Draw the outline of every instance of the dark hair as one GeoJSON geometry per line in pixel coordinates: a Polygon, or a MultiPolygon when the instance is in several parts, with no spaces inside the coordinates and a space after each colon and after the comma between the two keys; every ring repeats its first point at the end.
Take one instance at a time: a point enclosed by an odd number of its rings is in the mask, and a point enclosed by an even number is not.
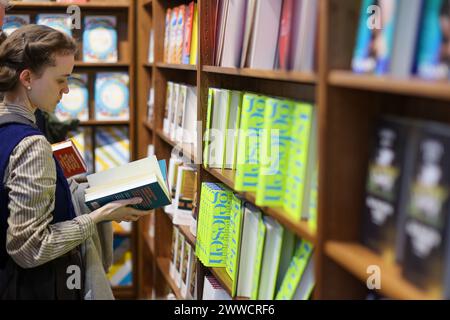
{"type": "Polygon", "coordinates": [[[35,73],[40,75],[45,68],[49,66],[55,65],[55,54],[76,54],[77,48],[75,40],[68,35],[55,29],[41,25],[30,24],[23,26],[16,30],[10,35],[7,38],[2,31],[0,38],[0,92],[4,92],[9,91],[15,88],[19,80],[20,73],[25,69],[29,69],[35,73]]]}

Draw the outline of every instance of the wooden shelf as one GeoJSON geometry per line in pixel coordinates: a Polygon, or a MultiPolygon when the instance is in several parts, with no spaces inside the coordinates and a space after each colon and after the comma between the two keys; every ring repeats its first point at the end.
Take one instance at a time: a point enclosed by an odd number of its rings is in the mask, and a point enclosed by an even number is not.
{"type": "Polygon", "coordinates": [[[330,241],[325,244],[325,252],[328,256],[363,282],[367,282],[367,267],[371,265],[379,266],[381,270],[381,294],[394,299],[421,300],[437,298],[428,295],[403,278],[402,277],[400,267],[396,265],[386,263],[382,258],[367,248],[360,244],[356,243],[338,242],[330,241]]]}
{"type": "Polygon", "coordinates": [[[144,0],[143,2],[143,6],[148,9],[150,9],[152,5],[152,0],[144,0]]]}
{"type": "Polygon", "coordinates": [[[134,289],[132,286],[117,286],[112,288],[114,297],[119,300],[130,300],[135,298],[135,294],[134,289]]]}
{"type": "Polygon", "coordinates": [[[146,128],[151,131],[153,131],[153,125],[150,121],[146,120],[144,120],[143,123],[146,128]]]}
{"type": "MultiPolygon", "coordinates": [[[[307,221],[297,221],[293,220],[283,208],[277,208],[261,207],[257,206],[266,214],[272,217],[285,227],[296,234],[298,236],[314,244],[316,243],[316,237],[315,233],[309,227],[307,221]]],[[[223,170],[206,168],[204,169],[210,173],[230,188],[234,190],[235,180],[235,170],[225,169],[223,170]]],[[[236,192],[254,205],[256,205],[256,194],[251,192],[236,192]]]]}
{"type": "Polygon", "coordinates": [[[154,238],[149,236],[146,232],[142,232],[142,236],[144,239],[144,241],[148,249],[154,258],[155,254],[154,243],[154,238]]]}
{"type": "Polygon", "coordinates": [[[27,2],[25,1],[11,1],[10,4],[13,8],[12,9],[20,8],[27,9],[31,9],[35,10],[37,9],[60,8],[66,8],[69,6],[74,5],[78,6],[83,9],[114,9],[119,10],[128,9],[130,5],[128,2],[118,1],[93,1],[85,3],[64,3],[40,1],[27,2]]]}
{"type": "Polygon", "coordinates": [[[238,68],[228,68],[212,66],[203,66],[202,71],[210,73],[214,73],[221,74],[255,78],[273,80],[292,82],[296,83],[311,84],[316,84],[317,80],[317,76],[313,73],[306,73],[289,71],[275,70],[258,70],[246,68],[242,69],[238,68]]]}
{"type": "Polygon", "coordinates": [[[223,288],[231,297],[232,295],[232,281],[227,272],[226,273],[226,268],[221,268],[209,267],[208,269],[210,270],[213,275],[219,282],[223,288]]]}
{"type": "Polygon", "coordinates": [[[331,85],[339,87],[372,91],[421,97],[450,101],[450,81],[429,81],[417,78],[403,79],[386,76],[366,75],[361,75],[348,71],[335,70],[330,72],[328,80],[331,85]]]}
{"type": "Polygon", "coordinates": [[[175,295],[177,299],[182,300],[183,300],[180,289],[173,280],[170,275],[170,260],[167,258],[157,258],[157,264],[159,269],[163,275],[166,281],[175,295]]]}
{"type": "Polygon", "coordinates": [[[124,62],[109,63],[103,62],[90,62],[76,61],[75,63],[75,67],[80,68],[128,68],[130,65],[130,63],[124,62]]]}
{"type": "Polygon", "coordinates": [[[129,125],[131,121],[125,120],[87,120],[89,121],[84,121],[80,122],[80,125],[83,126],[106,126],[125,125],[129,125]]]}
{"type": "Polygon", "coordinates": [[[153,69],[154,63],[151,63],[147,62],[145,63],[143,63],[143,67],[151,69],[152,67],[153,69]]]}
{"type": "Polygon", "coordinates": [[[156,67],[163,69],[171,69],[180,70],[195,71],[197,70],[197,66],[196,65],[184,64],[171,64],[158,62],[157,64],[156,62],[156,67]]]}
{"type": "MultiPolygon", "coordinates": [[[[191,232],[189,227],[184,225],[175,225],[174,223],[174,226],[178,228],[190,245],[194,248],[195,248],[196,242],[196,238],[191,232]]],[[[173,215],[171,214],[165,214],[168,216],[172,223],[173,225],[173,215]]]]}
{"type": "Polygon", "coordinates": [[[193,145],[184,143],[180,145],[169,137],[160,129],[156,131],[156,132],[159,137],[168,144],[175,148],[176,147],[180,147],[181,145],[182,150],[184,156],[191,160],[195,163],[197,163],[197,159],[196,152],[191,152],[192,146],[193,145]]]}

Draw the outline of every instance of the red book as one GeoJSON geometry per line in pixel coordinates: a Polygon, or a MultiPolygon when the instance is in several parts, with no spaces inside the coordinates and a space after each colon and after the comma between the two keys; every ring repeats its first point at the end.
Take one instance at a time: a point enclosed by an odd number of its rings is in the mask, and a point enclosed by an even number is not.
{"type": "Polygon", "coordinates": [[[68,140],[63,142],[54,144],[52,146],[53,155],[58,161],[63,171],[66,178],[70,177],[87,172],[87,167],[80,153],[72,141],[73,140],[68,140]]]}
{"type": "Polygon", "coordinates": [[[279,34],[279,46],[278,44],[279,52],[279,65],[280,69],[284,69],[284,70],[288,69],[289,57],[291,38],[292,19],[292,15],[294,8],[294,0],[284,0],[282,9],[281,22],[279,34]]]}
{"type": "Polygon", "coordinates": [[[187,10],[186,14],[187,18],[185,26],[184,39],[183,49],[182,62],[184,64],[189,64],[190,62],[191,43],[192,35],[192,30],[194,14],[194,1],[192,1],[188,6],[186,12],[187,10]]]}

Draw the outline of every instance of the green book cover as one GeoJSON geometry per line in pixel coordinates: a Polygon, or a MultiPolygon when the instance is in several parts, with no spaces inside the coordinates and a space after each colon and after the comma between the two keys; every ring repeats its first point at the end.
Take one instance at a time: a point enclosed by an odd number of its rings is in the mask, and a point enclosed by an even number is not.
{"type": "Polygon", "coordinates": [[[227,259],[226,270],[232,281],[232,297],[234,297],[236,293],[237,283],[238,276],[237,275],[239,263],[240,247],[241,241],[242,223],[243,213],[243,200],[237,195],[233,194],[231,202],[231,211],[229,233],[229,237],[227,255],[227,259]]]}
{"type": "Polygon", "coordinates": [[[311,104],[303,103],[296,103],[294,107],[292,123],[290,152],[289,156],[287,173],[289,172],[286,179],[286,186],[284,208],[290,216],[299,221],[301,217],[301,211],[304,198],[305,179],[307,168],[307,162],[310,143],[310,137],[313,118],[313,107],[311,104]]]}
{"type": "Polygon", "coordinates": [[[214,95],[214,89],[209,87],[208,92],[208,100],[207,115],[205,127],[205,138],[204,136],[205,143],[205,147],[203,157],[203,162],[205,167],[209,166],[208,165],[209,155],[209,145],[210,141],[209,136],[209,131],[211,123],[211,116],[212,108],[214,103],[213,99],[214,95]]]}
{"type": "Polygon", "coordinates": [[[294,107],[294,102],[287,100],[282,100],[274,98],[267,98],[266,101],[264,127],[262,134],[262,138],[260,158],[260,167],[258,184],[256,198],[256,204],[260,206],[283,206],[284,202],[285,186],[285,181],[287,174],[287,167],[289,159],[290,143],[290,133],[292,125],[292,115],[294,107]]]}
{"type": "Polygon", "coordinates": [[[252,283],[252,287],[251,300],[257,300],[258,298],[260,279],[261,270],[263,254],[264,246],[265,239],[266,227],[262,218],[261,214],[259,214],[258,220],[258,230],[257,241],[255,261],[254,268],[252,283]]]}
{"type": "Polygon", "coordinates": [[[317,226],[317,221],[318,199],[318,164],[316,164],[314,172],[313,182],[311,188],[309,204],[309,216],[308,225],[310,229],[314,232],[316,232],[317,226]]]}
{"type": "Polygon", "coordinates": [[[288,269],[276,297],[276,300],[290,300],[293,298],[301,279],[309,260],[312,256],[313,246],[308,242],[302,239],[298,244],[294,255],[292,259],[288,269]]]}
{"type": "Polygon", "coordinates": [[[237,157],[239,141],[239,130],[241,126],[242,103],[243,99],[243,94],[244,93],[235,91],[231,93],[233,94],[231,95],[237,95],[239,100],[238,105],[236,120],[235,132],[234,132],[233,136],[235,140],[233,155],[232,170],[236,170],[237,164],[237,157]]]}
{"type": "Polygon", "coordinates": [[[260,136],[262,130],[264,125],[264,113],[266,97],[249,93],[245,93],[243,100],[243,104],[241,114],[241,127],[239,131],[238,162],[237,160],[236,172],[235,189],[238,191],[247,191],[256,192],[258,182],[259,170],[260,136]]]}

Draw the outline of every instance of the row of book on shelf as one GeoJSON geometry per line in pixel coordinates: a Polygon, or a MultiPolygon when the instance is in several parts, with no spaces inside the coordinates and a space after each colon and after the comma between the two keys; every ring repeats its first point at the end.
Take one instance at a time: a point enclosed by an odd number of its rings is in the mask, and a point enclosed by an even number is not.
{"type": "Polygon", "coordinates": [[[287,214],[295,220],[310,219],[313,223],[317,199],[317,175],[318,171],[317,152],[317,122],[316,109],[312,104],[290,100],[285,98],[271,97],[253,93],[214,88],[210,88],[209,92],[206,124],[204,157],[203,162],[205,167],[216,169],[236,169],[234,189],[238,192],[256,192],[256,206],[282,207],[287,214]]]}
{"type": "MultiPolygon", "coordinates": [[[[83,62],[106,62],[110,63],[117,62],[119,58],[118,53],[117,18],[112,16],[95,16],[87,16],[84,18],[82,58],[83,62]]],[[[72,17],[67,14],[43,13],[37,15],[35,23],[40,25],[44,25],[48,26],[72,36],[72,17]]],[[[30,15],[24,14],[5,15],[3,30],[8,35],[22,26],[31,23],[30,15]]]]}
{"type": "MultiPolygon", "coordinates": [[[[185,4],[172,8],[166,9],[164,44],[164,54],[163,61],[167,63],[180,64],[197,64],[198,56],[198,23],[199,19],[197,3],[193,1],[186,5],[185,4]]],[[[153,62],[150,58],[152,55],[152,43],[153,33],[150,32],[149,62],[153,62]]]]}
{"type": "Polygon", "coordinates": [[[293,70],[305,72],[312,72],[315,68],[315,50],[317,41],[318,5],[319,1],[313,0],[216,0],[211,2],[215,6],[214,19],[215,23],[209,27],[213,36],[211,40],[211,45],[214,49],[214,65],[224,67],[234,67],[262,69],[274,69],[293,70]]]}
{"type": "Polygon", "coordinates": [[[377,253],[388,263],[397,263],[401,269],[402,276],[415,285],[432,298],[450,298],[450,275],[449,214],[450,194],[449,190],[450,176],[450,126],[440,123],[388,116],[383,116],[377,123],[373,133],[366,180],[362,232],[362,243],[377,253]]]}
{"type": "MultiPolygon", "coordinates": [[[[100,72],[95,74],[95,80],[94,84],[95,88],[94,95],[94,119],[99,120],[129,120],[130,115],[129,104],[130,99],[129,94],[129,76],[127,72],[100,72]]],[[[85,121],[89,120],[89,102],[91,99],[89,91],[89,75],[86,73],[77,73],[70,76],[68,80],[69,93],[63,95],[61,100],[56,107],[55,114],[61,122],[70,119],[78,119],[81,121],[85,121]]]]}
{"type": "MultiPolygon", "coordinates": [[[[163,124],[163,131],[169,138],[178,143],[191,144],[193,150],[195,153],[197,142],[197,88],[194,86],[168,81],[167,84],[167,90],[163,124]]],[[[153,111],[148,112],[152,115],[153,111]]]]}
{"type": "Polygon", "coordinates": [[[276,220],[271,217],[263,215],[261,211],[222,184],[206,182],[202,184],[200,206],[198,215],[197,236],[195,254],[205,267],[212,267],[225,268],[232,283],[231,296],[249,298],[254,300],[291,299],[301,300],[309,298],[314,286],[314,261],[312,257],[313,245],[307,241],[298,239],[289,231],[283,228],[276,220]]]}
{"type": "Polygon", "coordinates": [[[416,75],[421,78],[433,80],[448,79],[450,75],[449,71],[450,51],[450,5],[448,0],[363,0],[361,5],[360,18],[352,64],[353,71],[357,73],[371,73],[379,75],[387,74],[400,77],[408,77],[412,75],[416,75]]]}

